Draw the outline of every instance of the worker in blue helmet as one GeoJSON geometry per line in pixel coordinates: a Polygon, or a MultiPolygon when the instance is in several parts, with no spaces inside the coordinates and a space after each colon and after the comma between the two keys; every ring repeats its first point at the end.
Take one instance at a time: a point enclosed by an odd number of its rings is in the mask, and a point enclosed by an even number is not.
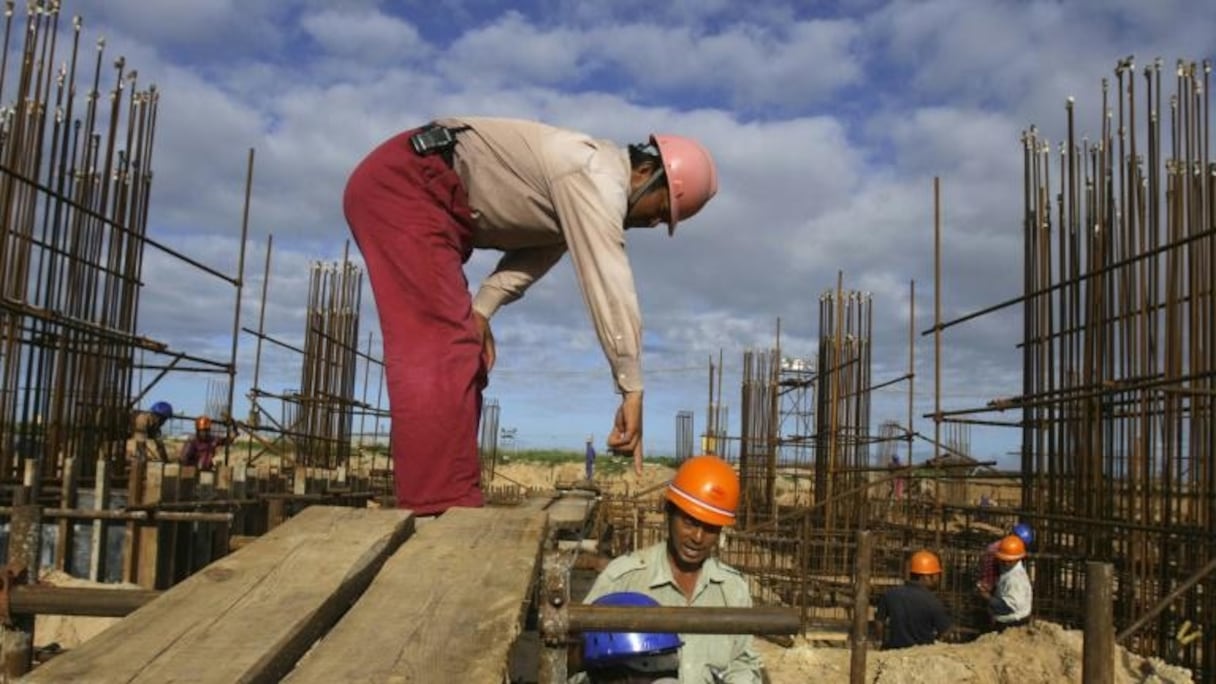
{"type": "Polygon", "coordinates": [[[154,456],[155,460],[168,461],[168,453],[162,437],[162,428],[173,415],[173,406],[167,401],[157,401],[148,410],[136,410],[132,416],[132,439],[129,448],[129,457],[136,461],[145,462],[150,460],[149,455],[154,456]],[[155,448],[155,454],[149,454],[148,446],[150,440],[155,448]]]}
{"type": "MultiPolygon", "coordinates": [[[[572,678],[570,682],[588,682],[592,684],[679,684],[679,651],[681,644],[678,635],[669,633],[611,632],[586,632],[583,636],[582,666],[585,671],[572,678]]],[[[660,605],[654,598],[638,592],[616,592],[603,595],[594,601],[592,605],[630,607],[651,607],[660,605]]]]}

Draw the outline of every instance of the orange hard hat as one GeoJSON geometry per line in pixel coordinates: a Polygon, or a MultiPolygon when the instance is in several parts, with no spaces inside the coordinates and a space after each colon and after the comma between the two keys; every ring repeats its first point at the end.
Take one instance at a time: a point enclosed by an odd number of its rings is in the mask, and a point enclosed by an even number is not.
{"type": "Polygon", "coordinates": [[[1024,541],[1017,535],[1012,534],[1001,539],[995,553],[996,558],[1003,561],[1015,561],[1020,560],[1027,555],[1024,541]]]}
{"type": "Polygon", "coordinates": [[[657,148],[667,181],[669,192],[669,213],[668,220],[669,234],[673,233],[678,221],[694,216],[716,194],[718,187],[717,170],[709,151],[695,139],[675,135],[652,134],[649,141],[657,148]]]}
{"type": "Polygon", "coordinates": [[[732,466],[718,457],[707,455],[691,457],[681,465],[666,490],[666,499],[690,516],[706,524],[724,526],[733,525],[740,494],[739,479],[732,466]]]}
{"type": "Polygon", "coordinates": [[[910,574],[923,575],[933,575],[942,573],[942,568],[939,557],[934,553],[928,550],[923,549],[917,551],[910,556],[909,569],[910,574]]]}
{"type": "Polygon", "coordinates": [[[209,430],[212,425],[212,419],[207,416],[199,416],[195,422],[196,430],[202,431],[203,430],[209,430]]]}

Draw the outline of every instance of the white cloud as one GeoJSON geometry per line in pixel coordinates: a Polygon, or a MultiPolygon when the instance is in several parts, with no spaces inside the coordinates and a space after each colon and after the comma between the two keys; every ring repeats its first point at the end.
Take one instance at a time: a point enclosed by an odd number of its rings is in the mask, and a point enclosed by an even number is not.
{"type": "Polygon", "coordinates": [[[395,60],[407,59],[424,55],[429,48],[413,25],[396,17],[369,10],[360,11],[326,9],[301,18],[301,27],[328,55],[361,60],[368,66],[391,63],[395,60]]]}
{"type": "Polygon", "coordinates": [[[521,84],[557,84],[571,80],[578,75],[582,48],[581,37],[577,31],[561,29],[544,30],[538,28],[517,12],[508,12],[490,25],[471,30],[454,41],[446,57],[440,63],[440,71],[452,82],[474,85],[521,84]]]}

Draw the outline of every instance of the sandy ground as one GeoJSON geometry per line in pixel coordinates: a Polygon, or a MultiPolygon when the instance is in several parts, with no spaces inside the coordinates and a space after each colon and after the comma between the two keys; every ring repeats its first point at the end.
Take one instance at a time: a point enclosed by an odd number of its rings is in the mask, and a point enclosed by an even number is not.
{"type": "MultiPolygon", "coordinates": [[[[493,478],[488,482],[491,486],[513,484],[526,487],[547,489],[584,480],[585,472],[583,463],[561,463],[551,464],[520,462],[508,462],[496,464],[493,478]]],[[[674,474],[674,470],[661,464],[645,463],[640,477],[620,459],[616,459],[612,468],[598,466],[593,480],[603,491],[623,495],[631,494],[657,487],[669,481],[674,474]]],[[[606,463],[609,457],[600,457],[599,462],[606,463]]]]}
{"type": "MultiPolygon", "coordinates": [[[[987,634],[968,644],[939,644],[892,651],[871,651],[868,655],[865,681],[870,684],[978,684],[1081,683],[1083,632],[1061,628],[1058,624],[1040,621],[1028,627],[1010,630],[1001,634],[987,634]]],[[[847,682],[850,674],[850,650],[843,648],[817,647],[800,638],[790,649],[757,638],[757,647],[774,684],[814,682],[847,682]]],[[[1120,684],[1145,683],[1180,684],[1193,682],[1189,671],[1168,665],[1156,659],[1140,657],[1120,648],[1116,656],[1115,683],[1120,684]]]]}
{"type": "MultiPolygon", "coordinates": [[[[45,647],[51,644],[57,644],[64,650],[74,648],[118,621],[121,618],[52,615],[40,615],[35,618],[35,647],[45,647]]],[[[40,583],[63,587],[98,587],[117,590],[130,589],[139,589],[139,585],[97,583],[73,577],[60,571],[52,570],[43,572],[40,576],[40,583]]]]}

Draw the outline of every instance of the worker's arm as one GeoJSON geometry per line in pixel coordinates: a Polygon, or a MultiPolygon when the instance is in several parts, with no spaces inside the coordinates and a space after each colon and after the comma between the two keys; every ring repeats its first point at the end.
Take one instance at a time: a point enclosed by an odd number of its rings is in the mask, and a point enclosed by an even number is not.
{"type": "Polygon", "coordinates": [[[491,372],[496,360],[496,346],[491,327],[487,318],[474,309],[473,316],[474,321],[482,340],[482,358],[487,374],[491,372]]]}
{"type": "Polygon", "coordinates": [[[953,621],[944,606],[939,606],[939,610],[934,615],[934,627],[939,641],[950,641],[946,638],[953,628],[953,621]]]}
{"type": "Polygon", "coordinates": [[[562,243],[529,248],[512,250],[504,253],[495,269],[481,284],[473,300],[473,311],[488,322],[499,308],[520,298],[529,287],[552,268],[565,252],[566,248],[562,243]]]}
{"type": "Polygon", "coordinates": [[[625,194],[628,181],[627,166],[619,156],[603,149],[590,155],[585,167],[551,180],[551,193],[588,311],[622,399],[607,444],[614,452],[632,456],[636,473],[640,474],[643,455],[643,416],[641,357],[642,324],[634,281],[624,241],[624,221],[627,199],[625,194]]]}
{"type": "Polygon", "coordinates": [[[153,439],[155,444],[161,461],[166,462],[169,460],[166,447],[163,440],[159,435],[153,439]]]}
{"type": "Polygon", "coordinates": [[[873,632],[875,643],[881,646],[884,642],[886,627],[886,623],[888,616],[887,596],[885,593],[879,597],[876,605],[874,621],[872,621],[873,632]]]}
{"type": "Polygon", "coordinates": [[[721,681],[731,684],[761,684],[762,680],[760,659],[752,645],[753,636],[749,635],[736,635],[734,640],[737,644],[738,651],[726,670],[718,673],[721,681]]]}
{"type": "Polygon", "coordinates": [[[551,192],[587,309],[604,353],[613,371],[615,384],[621,394],[642,391],[640,354],[641,350],[641,317],[631,268],[625,247],[623,226],[626,201],[622,180],[608,174],[584,170],[551,180],[551,192]]]}

